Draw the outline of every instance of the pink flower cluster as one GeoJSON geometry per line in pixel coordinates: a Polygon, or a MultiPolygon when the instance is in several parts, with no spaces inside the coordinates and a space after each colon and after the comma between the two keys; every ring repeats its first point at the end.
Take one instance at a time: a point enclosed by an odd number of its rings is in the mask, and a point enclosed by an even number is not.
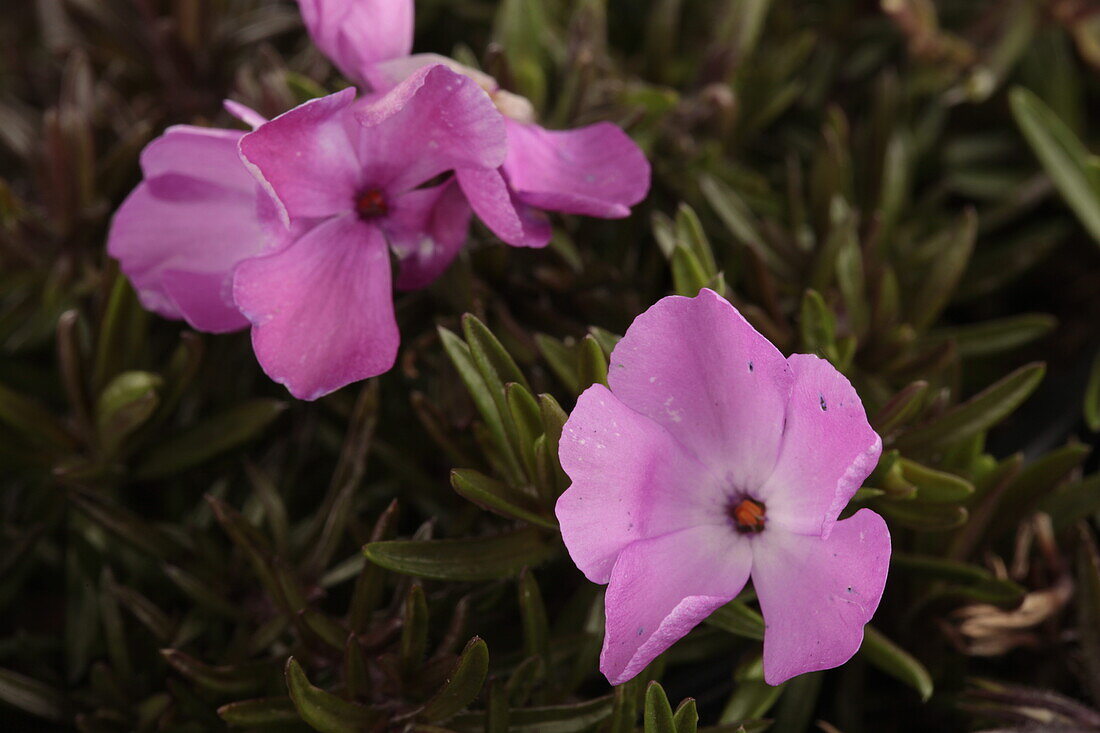
{"type": "Polygon", "coordinates": [[[255,354],[267,374],[302,399],[316,399],[347,384],[388,371],[394,363],[400,339],[393,309],[390,253],[399,261],[398,289],[426,287],[449,266],[465,242],[473,212],[508,245],[538,247],[548,244],[552,231],[545,210],[608,218],[624,217],[648,193],[650,170],[644,155],[622,130],[607,122],[567,131],[550,131],[536,125],[530,103],[501,89],[491,77],[438,55],[410,55],[413,32],[413,0],[299,0],[303,18],[314,41],[346,75],[362,86],[310,101],[269,121],[239,104],[227,102],[229,111],[254,129],[250,132],[183,126],[172,127],[142,151],[143,181],[116,212],[107,247],[131,280],[146,307],[168,318],[182,318],[201,331],[226,332],[250,326],[255,354]]]}

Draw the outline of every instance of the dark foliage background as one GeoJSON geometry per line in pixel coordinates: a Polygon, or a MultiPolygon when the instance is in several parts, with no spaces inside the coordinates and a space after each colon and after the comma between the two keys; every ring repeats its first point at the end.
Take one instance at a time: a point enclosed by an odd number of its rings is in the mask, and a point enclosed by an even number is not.
{"type": "Polygon", "coordinates": [[[232,126],[219,104],[226,95],[272,115],[343,84],[305,35],[294,3],[257,0],[7,0],[0,25],[0,715],[9,730],[389,730],[668,731],[719,730],[1100,730],[1100,481],[1091,452],[1100,420],[1100,254],[1100,168],[1096,161],[1100,7],[1089,0],[645,0],[420,0],[416,47],[478,64],[533,101],[550,127],[613,119],[644,147],[654,166],[653,193],[629,220],[562,219],[547,251],[512,250],[479,229],[456,265],[432,288],[397,299],[404,349],[393,372],[311,404],[293,401],[257,368],[246,335],[204,336],[144,313],[103,246],[110,214],[138,179],[138,151],[172,122],[232,126]],[[601,593],[576,571],[561,548],[551,506],[567,483],[556,463],[557,434],[578,392],[605,376],[607,353],[634,316],[667,292],[693,294],[704,284],[724,293],[783,350],[823,354],[855,382],[888,451],[854,503],[870,505],[889,520],[897,551],[886,593],[863,651],[845,667],[767,688],[759,671],[760,621],[750,592],[724,608],[629,684],[612,691],[595,670],[602,631],[601,593]]]}

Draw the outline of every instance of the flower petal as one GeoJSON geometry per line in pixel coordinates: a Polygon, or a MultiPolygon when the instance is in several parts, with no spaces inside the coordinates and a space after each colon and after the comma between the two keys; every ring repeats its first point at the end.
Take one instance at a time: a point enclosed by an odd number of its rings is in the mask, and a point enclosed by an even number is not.
{"type": "Polygon", "coordinates": [[[254,130],[267,122],[267,119],[256,111],[241,103],[230,99],[223,100],[223,107],[228,113],[241,122],[247,125],[254,130]]]}
{"type": "Polygon", "coordinates": [[[749,575],[752,559],[749,543],[727,526],[700,526],[633,543],[622,552],[615,564],[605,598],[606,629],[599,667],[613,686],[627,681],[719,607],[733,599],[742,589],[749,575]]]}
{"type": "Polygon", "coordinates": [[[486,226],[504,242],[513,246],[544,247],[549,243],[552,233],[552,229],[546,215],[518,201],[508,186],[499,170],[457,169],[456,176],[462,189],[474,211],[486,226]]]}
{"type": "Polygon", "coordinates": [[[596,383],[581,395],[563,430],[559,446],[561,465],[573,482],[555,505],[563,539],[575,564],[593,583],[608,583],[617,555],[631,543],[699,524],[716,523],[728,528],[720,493],[715,491],[716,479],[661,426],[625,406],[609,389],[596,383]]]}
{"type": "Polygon", "coordinates": [[[757,489],[770,474],[779,451],[785,409],[794,379],[785,359],[773,345],[749,325],[733,306],[712,290],[704,289],[695,297],[667,296],[636,318],[610,357],[609,382],[613,393],[628,406],[660,423],[722,480],[726,495],[757,489]]]}
{"type": "Polygon", "coordinates": [[[766,502],[769,521],[780,524],[789,531],[827,537],[839,514],[877,464],[882,448],[881,440],[869,424],[860,398],[848,380],[827,361],[812,355],[795,354],[788,361],[796,378],[786,410],[786,425],[778,458],[773,473],[760,491],[760,497],[766,502]]]}
{"type": "Polygon", "coordinates": [[[238,131],[176,126],[149,144],[141,155],[146,178],[127,198],[114,215],[108,237],[108,250],[131,280],[144,306],[168,318],[185,318],[196,329],[211,332],[233,331],[247,325],[230,299],[228,284],[234,266],[242,259],[256,255],[279,240],[258,218],[258,188],[237,155],[238,131]],[[194,290],[174,287],[184,278],[201,280],[205,286],[194,290]]]}
{"type": "Polygon", "coordinates": [[[879,515],[864,508],[850,518],[837,523],[828,539],[797,534],[772,527],[753,539],[752,577],[765,621],[764,654],[763,658],[765,681],[776,686],[795,675],[839,666],[852,657],[862,643],[863,627],[872,617],[882,596],[888,570],[891,545],[888,527],[879,515]]]}
{"type": "Polygon", "coordinates": [[[361,172],[355,149],[349,134],[358,134],[358,126],[353,116],[344,112],[355,99],[355,89],[349,88],[328,96],[309,101],[277,117],[240,139],[240,152],[252,173],[282,204],[290,218],[324,217],[352,210],[361,180],[361,172]]]}
{"type": "Polygon", "coordinates": [[[507,123],[508,153],[504,166],[504,174],[519,200],[537,208],[604,218],[621,218],[629,215],[630,207],[645,198],[650,186],[650,165],[641,150],[621,128],[607,121],[567,131],[551,131],[534,124],[526,124],[508,119],[507,123]]]}
{"type": "Polygon", "coordinates": [[[436,64],[441,64],[454,71],[470,78],[486,91],[491,93],[500,88],[495,78],[479,70],[462,64],[448,57],[432,53],[420,53],[392,59],[375,64],[367,71],[367,80],[375,91],[385,91],[398,84],[420,69],[436,64]]]}
{"type": "Polygon", "coordinates": [[[298,0],[303,20],[314,42],[330,60],[347,76],[356,81],[365,81],[370,66],[379,61],[407,56],[413,46],[414,14],[413,0],[298,0]]]}
{"type": "Polygon", "coordinates": [[[437,64],[418,70],[382,97],[368,104],[357,106],[355,115],[363,125],[358,134],[358,155],[364,167],[363,179],[366,184],[386,189],[392,194],[408,190],[446,171],[458,168],[496,168],[503,162],[507,145],[503,119],[486,93],[473,80],[437,64]]]}
{"type": "Polygon", "coordinates": [[[388,250],[380,230],[349,214],[323,222],[289,246],[275,253],[243,262],[235,271],[234,296],[237,305],[253,324],[252,344],[263,369],[274,381],[285,384],[295,397],[311,401],[347,384],[386,372],[395,361],[399,338],[393,307],[388,250]]]}
{"type": "Polygon", "coordinates": [[[454,178],[441,185],[408,192],[396,198],[391,211],[385,222],[385,231],[391,247],[400,260],[400,270],[396,285],[399,289],[408,290],[425,287],[435,280],[450,265],[466,241],[472,212],[454,178]]]}

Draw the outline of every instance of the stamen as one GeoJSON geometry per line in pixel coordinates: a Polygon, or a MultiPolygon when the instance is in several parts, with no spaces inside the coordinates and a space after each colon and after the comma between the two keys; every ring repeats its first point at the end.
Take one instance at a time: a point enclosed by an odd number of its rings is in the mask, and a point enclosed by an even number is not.
{"type": "Polygon", "coordinates": [[[369,220],[384,216],[388,213],[389,209],[384,193],[378,189],[369,189],[358,196],[355,202],[355,209],[361,219],[365,220],[369,220]]]}
{"type": "Polygon", "coordinates": [[[763,531],[766,519],[766,509],[764,504],[751,499],[745,498],[739,502],[730,506],[729,515],[734,521],[736,530],[741,533],[757,533],[763,531]]]}

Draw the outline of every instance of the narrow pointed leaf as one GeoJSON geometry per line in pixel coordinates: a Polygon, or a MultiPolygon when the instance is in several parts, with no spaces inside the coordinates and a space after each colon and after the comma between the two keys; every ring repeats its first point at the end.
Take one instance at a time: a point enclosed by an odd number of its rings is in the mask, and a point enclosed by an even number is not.
{"type": "Polygon", "coordinates": [[[292,656],[287,662],[285,669],[286,684],[291,698],[302,720],[321,733],[354,733],[377,723],[380,715],[362,706],[348,702],[311,684],[297,661],[292,656]]]}
{"type": "Polygon", "coordinates": [[[486,642],[475,636],[466,646],[444,685],[435,696],[426,703],[420,714],[425,719],[431,721],[445,721],[467,707],[480,693],[488,673],[489,655],[486,642]]]}
{"type": "Polygon", "coordinates": [[[459,581],[489,580],[515,575],[525,567],[538,565],[556,552],[556,547],[535,530],[525,529],[489,537],[426,541],[395,541],[371,543],[363,547],[368,559],[389,570],[420,577],[459,581]]]}
{"type": "Polygon", "coordinates": [[[911,655],[869,624],[864,629],[864,639],[861,649],[862,655],[870,664],[900,680],[917,691],[923,701],[927,701],[933,693],[933,682],[926,668],[911,655]]]}

